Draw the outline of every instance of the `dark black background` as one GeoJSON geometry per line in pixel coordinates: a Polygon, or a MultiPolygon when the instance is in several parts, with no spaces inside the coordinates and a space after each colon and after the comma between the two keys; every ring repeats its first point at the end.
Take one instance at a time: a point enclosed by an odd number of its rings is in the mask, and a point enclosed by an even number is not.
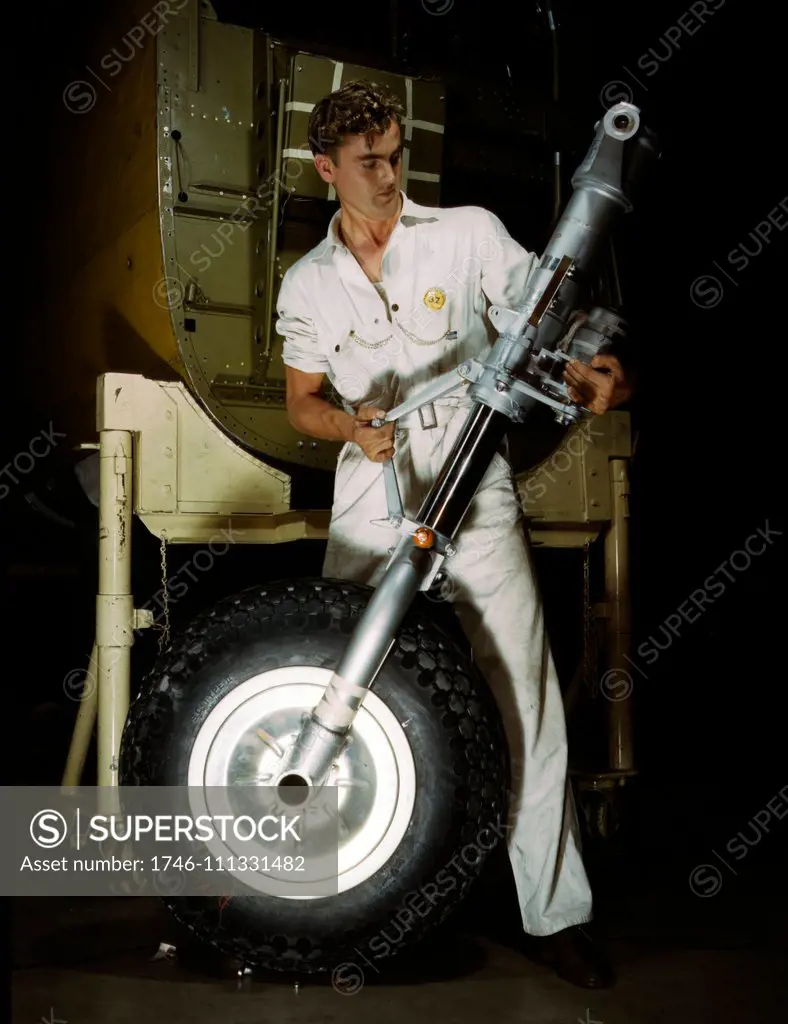
{"type": "MultiPolygon", "coordinates": [[[[303,45],[365,51],[375,39],[392,67],[444,76],[448,84],[448,147],[481,147],[488,134],[510,131],[511,160],[477,175],[445,173],[446,204],[475,203],[494,209],[525,246],[540,250],[549,236],[551,191],[539,177],[549,172],[550,145],[521,133],[543,116],[548,136],[562,145],[565,170],[573,169],[587,150],[608,83],[624,82],[663,146],[655,181],[620,233],[621,271],[641,385],[631,408],[639,437],[631,478],[634,645],[649,637],[759,526],[784,531],[785,318],[783,274],[788,233],[774,230],[767,246],[740,272],[725,259],[741,243],[755,251],[750,232],[785,198],[784,95],[773,87],[781,80],[780,29],[761,8],[741,2],[707,3],[705,25],[694,16],[676,43],[665,36],[689,7],[679,4],[567,3],[553,5],[559,21],[560,94],[557,106],[550,101],[550,34],[536,5],[458,0],[440,16],[413,0],[400,4],[398,57],[392,57],[388,4],[344,3],[313,8],[294,4],[217,3],[221,16],[287,37],[309,36],[303,45]],[[700,308],[690,295],[694,280],[711,272],[721,279],[725,294],[713,308],[700,308]],[[490,96],[486,113],[475,88],[490,96]],[[723,278],[714,261],[726,267],[733,280],[723,278]],[[522,115],[501,115],[504,103],[522,115]]],[[[635,675],[638,716],[637,756],[644,793],[645,823],[667,848],[694,840],[724,843],[788,782],[784,752],[784,533],[748,569],[726,583],[726,590],[661,656],[644,681],[635,675]]],[[[78,76],[101,4],[17,7],[5,34],[17,63],[5,86],[9,182],[6,189],[6,288],[3,465],[47,419],[35,403],[36,377],[14,365],[25,308],[48,299],[40,287],[43,236],[59,209],[51,200],[59,171],[74,155],[50,131],[65,85],[78,76]]],[[[89,570],[74,582],[6,578],[5,687],[28,708],[45,699],[62,705],[61,676],[90,650],[94,585],[89,570]]],[[[60,565],[91,551],[87,540],[56,529],[18,498],[4,506],[3,548],[8,562],[34,557],[60,565]]],[[[294,550],[253,554],[267,571],[319,570],[320,553],[301,545],[294,550]]],[[[551,620],[559,634],[567,594],[565,578],[548,556],[539,560],[551,620]]],[[[57,782],[59,763],[43,772],[25,733],[18,734],[17,781],[57,782]]],[[[140,604],[157,585],[154,565],[141,583],[140,604]]],[[[765,842],[750,857],[767,856],[765,842]]]]}

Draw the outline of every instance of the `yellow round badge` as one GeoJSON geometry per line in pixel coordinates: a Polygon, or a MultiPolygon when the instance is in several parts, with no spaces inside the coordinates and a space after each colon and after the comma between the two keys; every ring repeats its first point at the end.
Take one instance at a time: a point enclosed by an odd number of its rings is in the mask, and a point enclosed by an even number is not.
{"type": "Polygon", "coordinates": [[[425,305],[432,310],[439,310],[444,306],[446,299],[445,293],[441,288],[431,288],[424,294],[423,301],[425,305]]]}

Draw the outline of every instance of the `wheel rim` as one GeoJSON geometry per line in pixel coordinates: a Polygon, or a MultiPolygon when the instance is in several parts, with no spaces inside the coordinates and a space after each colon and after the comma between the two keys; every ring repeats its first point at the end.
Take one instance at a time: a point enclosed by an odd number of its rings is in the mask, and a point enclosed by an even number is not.
{"type": "MultiPolygon", "coordinates": [[[[285,887],[264,875],[252,879],[244,873],[244,884],[283,898],[310,899],[347,891],[374,875],[389,859],[399,845],[411,819],[416,793],[415,764],[404,728],[383,701],[370,691],[354,719],[350,741],[335,763],[326,785],[336,787],[340,847],[330,876],[285,887]]],[[[281,753],[291,747],[305,716],[317,705],[334,671],[313,666],[289,666],[260,673],[242,683],[221,699],[205,720],[192,747],[188,770],[188,784],[194,814],[219,814],[227,811],[211,805],[211,792],[239,786],[270,786],[279,766],[281,753]]]]}

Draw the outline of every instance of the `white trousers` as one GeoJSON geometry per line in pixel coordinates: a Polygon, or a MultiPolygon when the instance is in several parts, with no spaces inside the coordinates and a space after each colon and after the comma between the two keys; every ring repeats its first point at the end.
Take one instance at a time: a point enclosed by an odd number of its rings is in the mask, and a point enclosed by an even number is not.
{"type": "MultiPolygon", "coordinates": [[[[577,816],[567,772],[567,736],[562,697],[545,629],[543,610],[510,465],[500,454],[495,456],[454,541],[458,552],[442,564],[449,577],[442,594],[451,602],[472,648],[474,660],[490,686],[500,709],[509,745],[512,774],[507,842],[525,932],[544,936],[592,919],[592,895],[582,859],[577,816]]],[[[331,524],[322,574],[377,586],[384,573],[389,550],[399,538],[393,529],[369,523],[387,516],[387,507],[381,464],[369,461],[357,445],[347,444],[338,459],[331,524]]],[[[468,406],[459,407],[445,427],[400,431],[395,441],[395,463],[405,514],[415,517],[464,422],[468,406]]]]}

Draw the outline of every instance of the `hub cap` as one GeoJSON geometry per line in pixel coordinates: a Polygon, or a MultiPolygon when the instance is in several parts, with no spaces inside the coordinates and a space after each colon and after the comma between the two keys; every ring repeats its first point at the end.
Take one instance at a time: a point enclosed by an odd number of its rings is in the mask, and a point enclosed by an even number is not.
{"type": "MultiPolygon", "coordinates": [[[[352,889],[379,870],[398,847],[410,821],[415,799],[415,767],[409,743],[402,725],[379,697],[369,691],[351,726],[350,740],[334,764],[326,785],[337,789],[338,858],[318,880],[313,866],[308,882],[291,877],[292,884],[283,884],[281,876],[243,874],[243,884],[279,897],[298,899],[318,898],[352,889]]],[[[217,815],[229,812],[220,792],[232,787],[269,786],[272,797],[283,754],[292,746],[304,719],[318,703],[333,674],[330,668],[290,666],[261,673],[238,685],[219,702],[206,719],[194,743],[189,763],[188,782],[193,814],[217,815]]],[[[238,845],[226,850],[223,863],[231,863],[226,855],[239,852],[238,845]]],[[[211,852],[223,852],[208,842],[211,852]]],[[[283,808],[297,814],[297,806],[283,808]]]]}

